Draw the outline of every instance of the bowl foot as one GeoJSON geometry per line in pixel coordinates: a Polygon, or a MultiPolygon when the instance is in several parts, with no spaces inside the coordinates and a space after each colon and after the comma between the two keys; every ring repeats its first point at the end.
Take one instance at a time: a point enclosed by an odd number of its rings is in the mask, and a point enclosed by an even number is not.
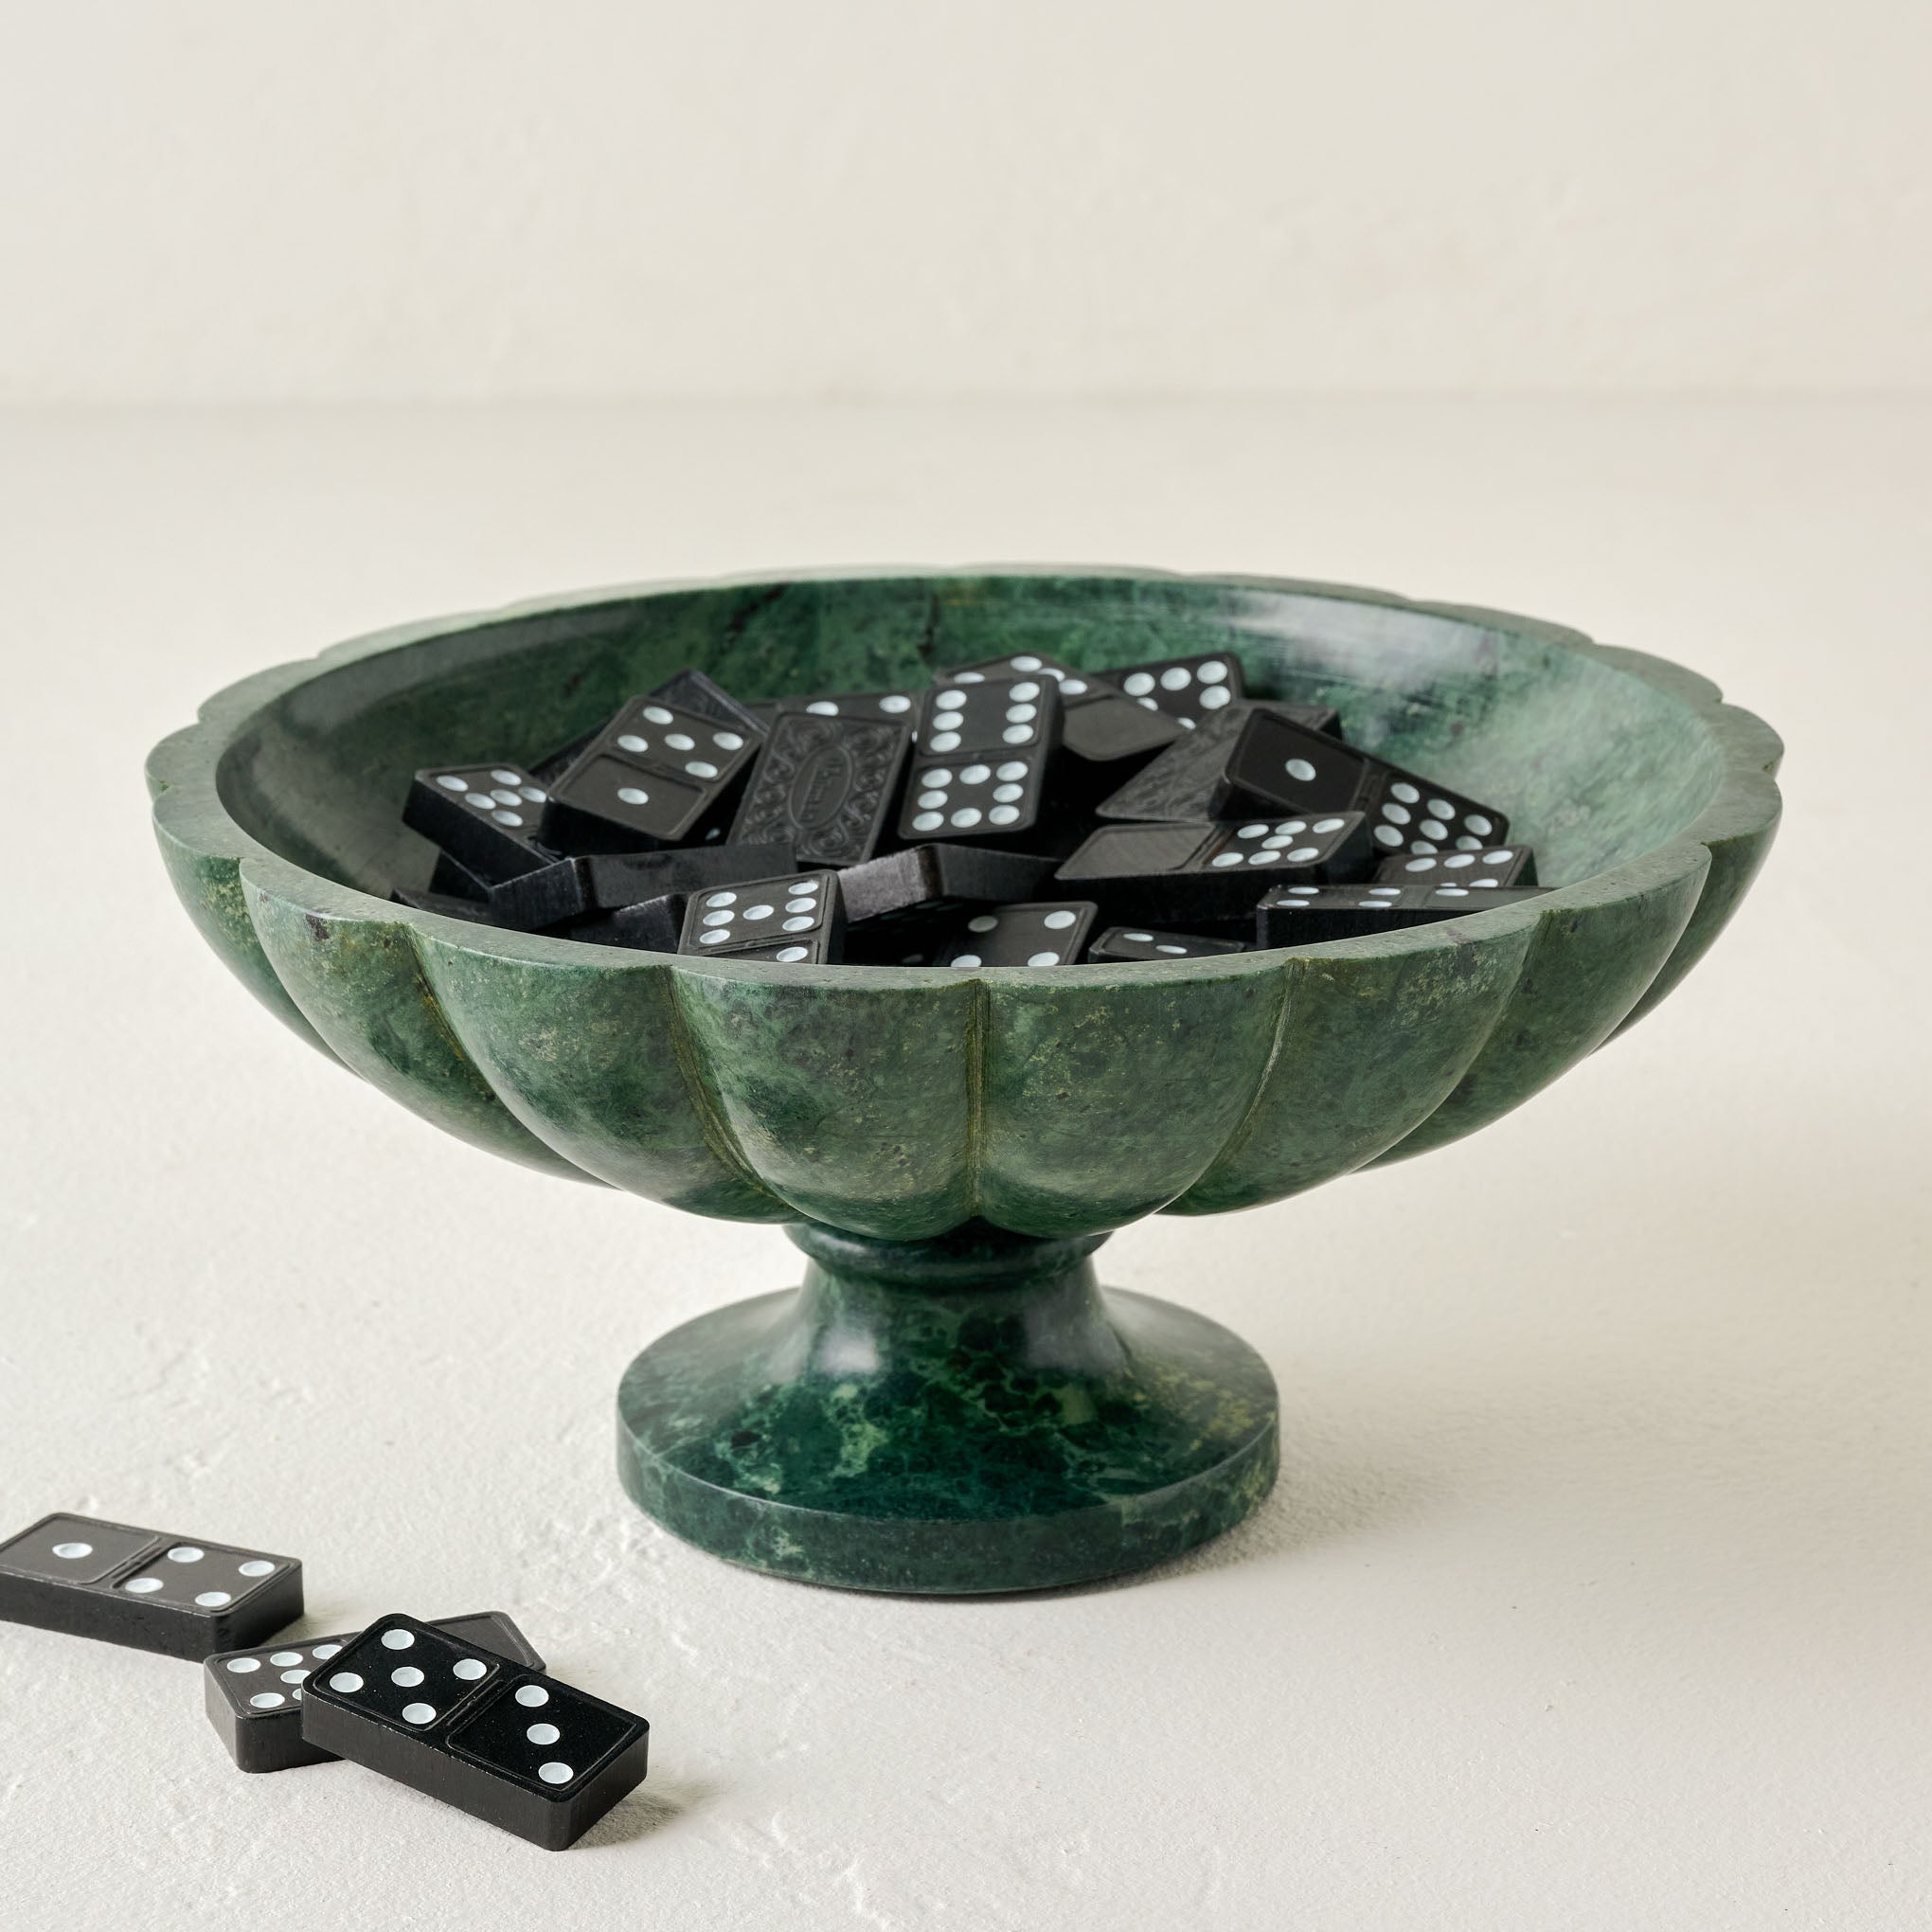
{"type": "Polygon", "coordinates": [[[618,1465],[626,1490],[644,1512],[699,1548],[777,1576],[856,1589],[941,1594],[1023,1590],[1091,1580],[1163,1562],[1235,1525],[1270,1491],[1279,1457],[1276,1385],[1261,1356],[1221,1325],[1159,1299],[1099,1288],[1090,1257],[1105,1236],[1034,1239],[975,1224],[930,1242],[879,1242],[805,1224],[788,1230],[812,1260],[802,1287],[726,1306],[668,1333],[634,1361],[619,1389],[618,1465]]]}

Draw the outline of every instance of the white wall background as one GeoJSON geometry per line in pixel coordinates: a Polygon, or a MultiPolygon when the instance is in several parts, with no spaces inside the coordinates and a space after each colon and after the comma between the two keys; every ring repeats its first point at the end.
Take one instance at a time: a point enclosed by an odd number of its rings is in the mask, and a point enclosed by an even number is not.
{"type": "Polygon", "coordinates": [[[1852,391],[1932,388],[1932,10],[1923,0],[10,0],[0,65],[0,401],[1255,392],[1344,389],[1852,391]]]}

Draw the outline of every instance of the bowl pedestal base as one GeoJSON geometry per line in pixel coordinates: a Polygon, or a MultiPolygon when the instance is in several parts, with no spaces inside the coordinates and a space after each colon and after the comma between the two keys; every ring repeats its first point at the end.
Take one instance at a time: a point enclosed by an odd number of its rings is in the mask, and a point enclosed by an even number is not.
{"type": "Polygon", "coordinates": [[[1269,1493],[1279,1465],[1277,1394],[1270,1371],[1253,1350],[1219,1324],[1159,1299],[1099,1288],[1090,1256],[1106,1237],[1032,1238],[973,1224],[934,1241],[879,1242],[804,1223],[787,1230],[812,1261],[800,1288],[736,1303],[680,1326],[635,1358],[619,1389],[618,1462],[623,1484],[640,1509],[688,1542],[739,1564],[801,1581],[859,1589],[941,1594],[1022,1590],[1081,1582],[1161,1563],[1232,1527],[1269,1493]]]}

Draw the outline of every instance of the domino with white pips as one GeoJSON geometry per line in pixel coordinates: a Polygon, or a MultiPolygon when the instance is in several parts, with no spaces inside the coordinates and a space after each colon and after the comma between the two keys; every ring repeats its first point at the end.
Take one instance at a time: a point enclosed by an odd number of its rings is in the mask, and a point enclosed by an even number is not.
{"type": "MultiPolygon", "coordinates": [[[[309,1675],[331,1662],[361,1634],[353,1631],[327,1637],[305,1639],[213,1655],[204,1661],[205,1710],[240,1770],[252,1774],[271,1773],[336,1760],[336,1754],[303,1740],[300,1709],[309,1675]]],[[[510,1617],[492,1611],[437,1620],[435,1628],[460,1642],[473,1644],[532,1670],[544,1671],[546,1662],[510,1617]]]]}
{"type": "Polygon", "coordinates": [[[927,693],[919,726],[919,752],[908,778],[898,832],[903,840],[1015,838],[1037,823],[1045,800],[1050,758],[1059,744],[1062,720],[1059,689],[1050,678],[1034,676],[942,687],[927,693]]]}
{"type": "Polygon", "coordinates": [[[1317,731],[1332,731],[1336,715],[1331,708],[1243,698],[1208,714],[1196,729],[1180,737],[1093,809],[1104,820],[1192,822],[1217,817],[1226,792],[1225,760],[1250,714],[1264,707],[1317,731]]]}
{"type": "Polygon", "coordinates": [[[939,687],[926,694],[921,715],[918,739],[923,755],[949,757],[1050,749],[1059,742],[1062,707],[1059,687],[1048,677],[1030,676],[939,687]]]}
{"type": "Polygon", "coordinates": [[[1110,825],[1093,833],[1056,871],[1056,881],[1092,892],[1116,917],[1138,922],[1246,921],[1261,893],[1278,882],[1319,883],[1358,878],[1373,864],[1368,824],[1359,812],[1225,823],[1110,825]]]}
{"type": "Polygon", "coordinates": [[[1077,963],[1099,910],[1095,903],[1070,900],[997,906],[963,919],[957,937],[940,950],[933,964],[960,971],[983,967],[1054,967],[1077,963]]]}
{"type": "Polygon", "coordinates": [[[0,1545],[0,1619],[191,1659],[258,1642],[299,1618],[303,1608],[301,1564],[295,1559],[77,1515],[56,1512],[0,1545]]]}
{"type": "Polygon", "coordinates": [[[487,912],[493,922],[512,929],[539,930],[595,913],[605,913],[671,895],[779,873],[796,863],[792,849],[779,841],[756,845],[722,844],[562,859],[491,889],[487,912]]]}
{"type": "Polygon", "coordinates": [[[1120,765],[1125,760],[1148,758],[1181,737],[1181,723],[1154,707],[1141,707],[1104,677],[1092,676],[1058,660],[1029,651],[939,672],[937,681],[942,685],[974,685],[994,680],[1048,678],[1057,686],[1062,703],[1062,744],[1069,754],[1091,764],[1120,765]]]}
{"type": "Polygon", "coordinates": [[[834,964],[841,957],[845,917],[836,872],[827,870],[692,893],[689,898],[678,951],[681,955],[764,958],[779,964],[834,964]]]}
{"type": "Polygon", "coordinates": [[[1371,820],[1373,843],[1384,852],[1406,851],[1423,855],[1446,850],[1473,850],[1503,844],[1508,836],[1507,818],[1494,808],[1454,793],[1433,780],[1362,753],[1263,707],[1249,715],[1225,762],[1225,794],[1228,809],[1359,810],[1371,820]]]}
{"type": "Polygon", "coordinates": [[[629,701],[598,733],[569,769],[554,782],[543,810],[542,839],[555,850],[574,854],[633,851],[693,842],[721,818],[750,769],[763,741],[746,724],[729,724],[667,705],[648,695],[629,701]]]}
{"type": "Polygon", "coordinates": [[[389,1615],[372,1625],[305,1681],[301,1721],[304,1742],[424,1793],[546,1849],[564,1850],[645,1779],[650,1727],[645,1719],[403,1615],[389,1615]]]}
{"type": "Polygon", "coordinates": [[[1446,852],[1393,855],[1385,860],[1375,872],[1377,883],[1436,884],[1490,889],[1534,886],[1538,883],[1533,850],[1526,846],[1497,846],[1458,850],[1446,852]]]}
{"type": "Polygon", "coordinates": [[[1545,895],[1543,888],[1528,887],[1477,890],[1462,886],[1370,884],[1339,886],[1284,886],[1269,891],[1255,908],[1257,945],[1262,949],[1308,944],[1403,929],[1530,901],[1545,895]]]}
{"type": "Polygon", "coordinates": [[[1205,720],[1244,695],[1242,661],[1229,652],[1152,661],[1107,671],[1101,675],[1144,708],[1164,712],[1187,731],[1197,728],[1205,720]]]}
{"type": "Polygon", "coordinates": [[[1115,926],[1101,933],[1088,947],[1086,963],[1132,963],[1238,954],[1246,950],[1241,941],[1159,930],[1115,926]]]}
{"type": "Polygon", "coordinates": [[[403,807],[403,822],[427,838],[484,888],[551,863],[556,854],[542,842],[541,821],[550,795],[522,766],[501,763],[493,765],[432,767],[416,773],[403,807]]]}
{"type": "Polygon", "coordinates": [[[1097,679],[1060,660],[1037,653],[1024,652],[966,665],[942,669],[934,673],[937,686],[974,685],[1039,677],[1050,678],[1059,688],[1064,704],[1070,705],[1094,694],[1097,679]]]}
{"type": "Polygon", "coordinates": [[[830,718],[848,718],[865,721],[903,724],[910,728],[916,717],[920,698],[914,693],[900,691],[871,691],[801,695],[778,699],[774,705],[774,716],[799,714],[830,718]]]}
{"type": "Polygon", "coordinates": [[[1046,779],[1046,758],[1037,751],[1029,757],[925,764],[914,768],[900,828],[902,838],[960,840],[1020,835],[1033,828],[1040,816],[1046,779]]]}

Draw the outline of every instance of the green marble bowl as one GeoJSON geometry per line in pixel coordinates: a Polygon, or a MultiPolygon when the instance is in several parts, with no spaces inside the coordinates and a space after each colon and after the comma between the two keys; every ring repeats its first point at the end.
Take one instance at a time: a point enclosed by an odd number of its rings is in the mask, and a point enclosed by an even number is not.
{"type": "Polygon", "coordinates": [[[1333,587],[1265,580],[1062,570],[843,576],[641,587],[409,626],[262,672],[218,694],[149,761],[158,840],[181,899],[206,939],[251,991],[300,1035],[428,1120],[501,1156],[721,1218],[785,1224],[810,1259],[804,1284],[693,1321],[641,1354],[619,1392],[619,1469],[640,1506],[692,1542],[760,1568],[848,1586],[951,1592],[1059,1583],[1158,1561],[1230,1525],[1265,1494],[1276,1472],[1275,1393],[1264,1365],[1225,1330],[1165,1302],[1099,1290],[1088,1255],[1110,1231],[1147,1214],[1243,1209],[1462,1137],[1526,1100],[1663,997],[1709,946],[1757,870],[1778,821],[1777,737],[1691,671],[1533,620],[1333,587]],[[432,854],[398,815],[410,773],[430,761],[532,760],[686,664],[746,697],[924,683],[935,668],[1030,647],[1091,669],[1209,649],[1241,656],[1252,692],[1338,706],[1351,741],[1505,807],[1555,893],[1421,930],[1229,958],[1050,970],[808,969],[639,954],[479,927],[398,907],[388,888],[427,879],[432,854]]]}

